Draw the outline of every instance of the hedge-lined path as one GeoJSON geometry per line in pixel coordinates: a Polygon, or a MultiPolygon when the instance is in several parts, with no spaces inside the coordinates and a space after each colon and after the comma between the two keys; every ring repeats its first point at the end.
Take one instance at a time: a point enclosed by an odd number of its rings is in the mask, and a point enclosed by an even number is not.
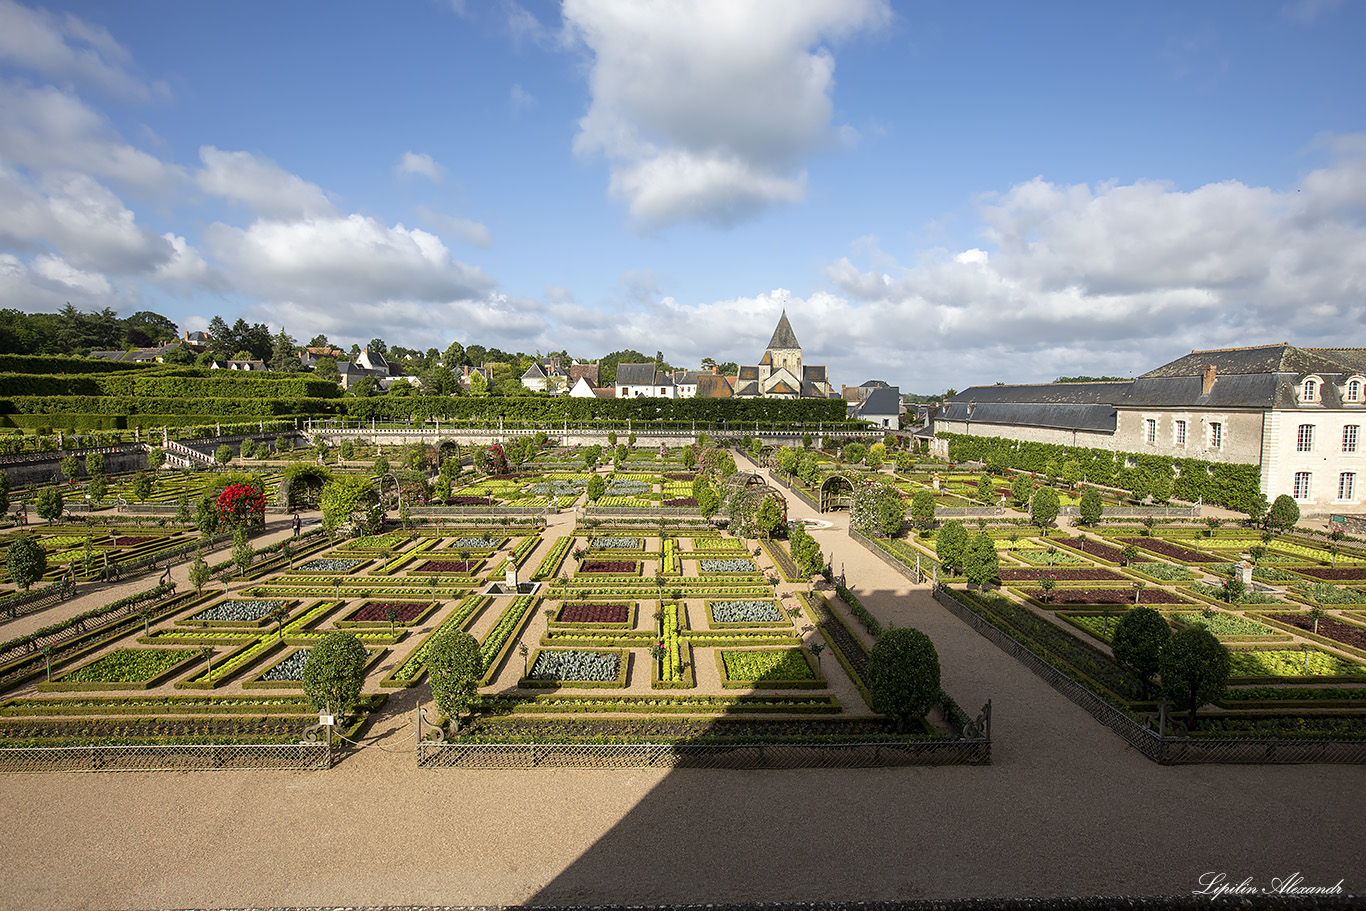
{"type": "MultiPolygon", "coordinates": [[[[812,531],[867,607],[883,621],[921,627],[932,637],[943,661],[945,687],[970,711],[993,699],[993,766],[764,772],[631,770],[478,772],[418,771],[413,758],[413,707],[431,700],[426,685],[398,692],[364,738],[368,745],[328,772],[56,774],[8,775],[0,792],[0,856],[9,877],[0,908],[146,908],[489,904],[561,904],[1013,896],[1189,894],[1210,871],[1264,886],[1298,871],[1306,885],[1333,885],[1359,892],[1363,772],[1352,767],[1162,767],[1151,763],[935,603],[930,597],[842,534],[843,513],[833,528],[812,531]]],[[[572,514],[551,517],[550,534],[572,526],[572,514]]],[[[794,497],[792,518],[812,515],[794,497]]]]}
{"type": "MultiPolygon", "coordinates": [[[[160,569],[114,583],[93,582],[78,582],[76,598],[0,623],[0,642],[29,634],[34,631],[107,604],[120,598],[155,587],[165,571],[164,560],[160,569]]],[[[258,550],[292,536],[292,514],[266,519],[264,531],[250,539],[251,546],[258,550]]],[[[177,584],[179,593],[192,589],[188,577],[193,556],[175,563],[171,570],[171,577],[177,584]]],[[[211,565],[227,560],[231,555],[232,541],[227,540],[213,550],[204,552],[204,560],[211,565]]],[[[318,521],[319,515],[300,512],[306,530],[318,521]]],[[[233,578],[228,585],[229,591],[235,591],[247,586],[233,578]]],[[[212,582],[205,590],[222,591],[222,583],[212,582]]]]}

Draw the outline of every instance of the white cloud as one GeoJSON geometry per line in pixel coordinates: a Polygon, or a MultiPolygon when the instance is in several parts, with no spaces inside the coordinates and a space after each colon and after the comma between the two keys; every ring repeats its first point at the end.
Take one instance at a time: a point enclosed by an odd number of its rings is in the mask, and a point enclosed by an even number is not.
{"type": "Polygon", "coordinates": [[[290,218],[334,215],[335,209],[321,188],[285,170],[274,163],[244,151],[224,151],[211,146],[200,148],[200,158],[204,167],[195,174],[195,183],[204,192],[247,205],[256,215],[266,218],[290,218]]]}
{"type": "Polygon", "coordinates": [[[375,301],[402,300],[434,302],[482,297],[492,289],[494,282],[479,269],[456,261],[436,235],[398,225],[388,227],[374,219],[355,214],[348,216],[319,217],[290,222],[260,220],[243,230],[220,223],[209,226],[205,234],[206,247],[221,263],[233,286],[269,302],[293,301],[313,308],[319,315],[332,308],[375,301]]]}
{"type": "MultiPolygon", "coordinates": [[[[833,287],[853,302],[854,311],[830,325],[831,339],[847,341],[878,363],[877,347],[864,349],[870,339],[893,338],[918,351],[915,369],[926,378],[938,373],[960,388],[972,382],[1047,380],[1066,373],[1121,374],[1147,370],[1190,349],[1284,341],[1306,345],[1342,344],[1343,332],[1360,331],[1366,271],[1366,138],[1348,135],[1331,143],[1332,161],[1283,191],[1225,181],[1186,191],[1159,182],[1064,186],[1036,178],[981,201],[980,213],[990,250],[924,252],[914,266],[865,270],[843,257],[826,269],[833,287]],[[846,335],[848,326],[871,326],[867,334],[846,335]]],[[[885,367],[905,373],[896,354],[886,353],[885,367]]]]}
{"type": "Polygon", "coordinates": [[[149,229],[138,224],[133,214],[112,191],[85,174],[56,174],[45,177],[38,186],[16,171],[0,167],[0,243],[15,250],[52,251],[78,269],[129,275],[151,272],[171,256],[171,246],[149,229]]]}
{"type": "Polygon", "coordinates": [[[1342,4],[1342,0],[1297,0],[1297,2],[1285,4],[1282,8],[1283,13],[1290,17],[1309,23],[1316,21],[1321,15],[1327,15],[1335,12],[1342,4]]]}
{"type": "Polygon", "coordinates": [[[444,177],[444,170],[429,154],[408,151],[404,153],[395,167],[395,172],[400,176],[415,175],[424,177],[435,183],[441,183],[444,177]]]}
{"type": "Polygon", "coordinates": [[[36,172],[66,171],[79,172],[117,181],[148,193],[165,193],[179,186],[183,179],[181,171],[126,143],[103,116],[74,95],[51,86],[33,88],[12,83],[0,83],[0,157],[36,172]]]}
{"type": "Polygon", "coordinates": [[[849,131],[831,127],[834,55],[821,43],[884,25],[892,14],[883,0],[790,0],[769,4],[736,4],[727,0],[690,0],[646,6],[614,0],[567,0],[563,8],[568,31],[592,52],[591,107],[581,121],[574,149],[584,157],[602,153],[612,166],[611,189],[643,227],[657,227],[689,219],[731,224],[773,205],[800,201],[806,189],[802,158],[823,147],[851,141],[849,131]]]}
{"type": "Polygon", "coordinates": [[[74,290],[81,291],[92,296],[107,296],[112,290],[110,283],[103,275],[78,269],[58,257],[44,254],[35,258],[32,264],[32,270],[35,275],[74,290]]]}
{"type": "Polygon", "coordinates": [[[0,0],[0,60],[57,80],[73,81],[116,96],[141,100],[168,94],[164,84],[149,85],[129,72],[130,54],[103,29],[71,14],[60,17],[45,11],[30,9],[8,0],[0,0]]]}

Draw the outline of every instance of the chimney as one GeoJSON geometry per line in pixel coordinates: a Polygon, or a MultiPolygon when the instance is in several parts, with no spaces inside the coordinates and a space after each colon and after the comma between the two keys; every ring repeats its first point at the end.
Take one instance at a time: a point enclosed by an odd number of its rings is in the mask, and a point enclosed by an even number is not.
{"type": "Polygon", "coordinates": [[[719,375],[719,365],[713,364],[712,371],[713,376],[719,375]]]}
{"type": "Polygon", "coordinates": [[[1205,365],[1202,370],[1202,395],[1209,395],[1216,379],[1216,367],[1213,365],[1205,365]]]}

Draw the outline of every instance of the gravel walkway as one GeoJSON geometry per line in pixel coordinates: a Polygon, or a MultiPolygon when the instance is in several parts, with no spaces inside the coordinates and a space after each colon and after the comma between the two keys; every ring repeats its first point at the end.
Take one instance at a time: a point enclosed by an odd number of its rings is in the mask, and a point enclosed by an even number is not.
{"type": "MultiPolygon", "coordinates": [[[[1160,767],[1148,761],[932,601],[926,586],[915,587],[845,536],[840,525],[814,533],[868,608],[885,621],[920,627],[932,637],[942,658],[945,687],[970,711],[993,699],[993,766],[835,771],[422,771],[415,768],[413,710],[428,688],[396,692],[361,748],[328,772],[60,774],[9,775],[0,780],[0,861],[7,875],[0,910],[47,907],[108,909],[516,904],[548,905],[1190,894],[1211,871],[1262,885],[1298,872],[1306,883],[1361,891],[1366,775],[1360,767],[1160,767]]],[[[796,498],[789,506],[795,519],[810,513],[796,498]]],[[[573,522],[567,513],[552,522],[552,532],[573,522]]]]}

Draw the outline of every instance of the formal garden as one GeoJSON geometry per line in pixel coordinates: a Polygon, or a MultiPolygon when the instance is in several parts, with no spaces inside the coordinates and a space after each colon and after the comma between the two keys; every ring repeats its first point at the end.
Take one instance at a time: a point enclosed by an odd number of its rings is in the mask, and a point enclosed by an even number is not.
{"type": "MultiPolygon", "coordinates": [[[[563,448],[516,441],[422,466],[422,446],[374,455],[397,463],[355,473],[301,461],[320,482],[325,527],[285,546],[257,551],[240,534],[231,559],[194,575],[188,592],[162,587],[142,598],[0,645],[0,744],[7,746],[138,743],[289,743],[316,736],[320,710],[334,715],[339,742],[356,741],[393,692],[430,687],[442,712],[433,720],[446,743],[928,743],[986,743],[983,732],[938,685],[938,661],[927,639],[902,646],[920,674],[911,681],[880,671],[874,632],[838,594],[816,543],[796,525],[789,541],[784,498],[755,475],[737,474],[734,457],[714,447],[641,450],[625,434],[607,446],[563,448]],[[382,477],[421,472],[423,482],[403,510],[476,496],[489,505],[578,511],[576,524],[549,529],[543,516],[462,516],[457,500],[450,514],[397,522],[382,477]],[[718,527],[708,516],[723,518],[742,538],[718,527]]],[[[189,544],[237,526],[221,504],[241,487],[265,500],[290,496],[279,472],[217,486],[198,473],[160,478],[174,499],[218,507],[218,524],[199,528],[170,517],[136,526],[87,522],[13,529],[7,541],[37,544],[53,572],[88,577],[95,564],[189,544]]],[[[985,749],[974,750],[946,761],[986,761],[985,749]]],[[[914,631],[885,638],[887,651],[914,631]]]]}

